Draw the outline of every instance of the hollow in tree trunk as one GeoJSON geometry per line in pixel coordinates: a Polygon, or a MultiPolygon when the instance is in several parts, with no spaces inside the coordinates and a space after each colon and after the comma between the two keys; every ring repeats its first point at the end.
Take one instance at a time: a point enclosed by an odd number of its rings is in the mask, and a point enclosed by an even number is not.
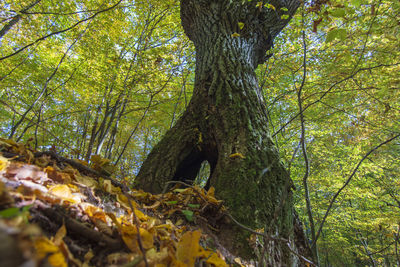
{"type": "MultiPolygon", "coordinates": [[[[282,164],[268,131],[268,122],[263,101],[262,93],[258,85],[255,68],[266,60],[266,52],[271,48],[273,39],[288,22],[300,4],[300,0],[281,0],[269,1],[273,7],[257,6],[258,1],[226,0],[181,0],[181,20],[185,32],[195,45],[196,51],[196,61],[195,84],[193,96],[186,110],[175,126],[168,131],[162,139],[153,149],[144,163],[136,179],[139,188],[155,193],[160,193],[166,182],[173,180],[194,180],[203,161],[208,161],[211,169],[209,184],[214,187],[217,197],[223,200],[233,216],[237,221],[254,229],[268,227],[267,231],[275,236],[290,240],[294,238],[294,224],[290,178],[282,164]]],[[[225,244],[231,251],[247,258],[252,257],[252,251],[247,241],[250,234],[233,225],[222,229],[220,235],[225,236],[225,244]]],[[[283,266],[295,264],[295,257],[283,242],[270,243],[270,264],[283,266]]]]}

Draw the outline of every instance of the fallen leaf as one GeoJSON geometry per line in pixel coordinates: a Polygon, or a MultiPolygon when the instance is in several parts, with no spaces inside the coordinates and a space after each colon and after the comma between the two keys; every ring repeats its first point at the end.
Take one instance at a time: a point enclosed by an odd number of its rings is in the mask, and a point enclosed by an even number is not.
{"type": "Polygon", "coordinates": [[[197,257],[201,256],[200,250],[199,239],[200,241],[201,232],[198,230],[195,231],[189,231],[184,234],[180,240],[177,245],[176,256],[177,261],[186,265],[182,265],[184,266],[194,266],[195,260],[196,262],[197,257]]]}
{"type": "Polygon", "coordinates": [[[212,264],[216,267],[228,267],[228,264],[220,257],[219,256],[216,252],[208,250],[204,251],[203,250],[203,254],[206,260],[204,260],[208,263],[212,264]]]}
{"type": "MultiPolygon", "coordinates": [[[[124,224],[126,225],[122,225],[121,229],[122,233],[122,238],[125,243],[129,249],[133,252],[137,252],[136,253],[140,251],[138,242],[137,227],[133,225],[128,225],[124,224]]],[[[153,247],[153,236],[147,230],[143,228],[139,228],[139,231],[142,245],[145,250],[149,249],[153,247]]]]}
{"type": "Polygon", "coordinates": [[[8,164],[8,159],[4,157],[1,155],[0,156],[0,171],[2,171],[6,169],[9,163],[8,164]]]}
{"type": "Polygon", "coordinates": [[[38,237],[35,241],[35,247],[38,259],[38,260],[42,260],[46,258],[51,266],[56,267],[67,267],[67,264],[65,259],[63,255],[58,246],[55,245],[55,244],[45,237],[38,237]]]}
{"type": "Polygon", "coordinates": [[[54,185],[49,188],[49,193],[63,200],[68,201],[75,204],[78,203],[82,202],[81,201],[80,197],[73,195],[70,189],[67,185],[57,184],[59,185],[54,185]]]}
{"type": "Polygon", "coordinates": [[[53,243],[57,246],[58,246],[63,242],[63,238],[65,237],[67,233],[67,230],[64,223],[58,230],[52,241],[53,241],[53,243]]]}
{"type": "Polygon", "coordinates": [[[63,183],[67,184],[71,183],[72,180],[69,174],[61,172],[56,171],[53,167],[49,166],[44,169],[44,170],[47,174],[48,177],[54,181],[58,182],[59,183],[63,183]]]}

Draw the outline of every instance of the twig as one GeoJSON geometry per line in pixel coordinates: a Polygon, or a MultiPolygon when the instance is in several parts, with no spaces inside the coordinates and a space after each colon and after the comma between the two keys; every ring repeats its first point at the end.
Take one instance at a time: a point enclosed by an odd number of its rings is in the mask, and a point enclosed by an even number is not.
{"type": "MultiPolygon", "coordinates": [[[[140,234],[140,227],[138,219],[135,213],[135,210],[132,204],[132,199],[130,195],[126,193],[123,194],[127,197],[130,208],[131,209],[135,224],[137,232],[137,236],[139,247],[142,253],[144,262],[146,267],[150,266],[148,264],[148,262],[146,256],[145,250],[143,246],[142,240],[140,234]]],[[[135,266],[134,264],[133,266],[135,266]]]]}
{"type": "Polygon", "coordinates": [[[58,35],[58,34],[66,32],[74,28],[80,24],[94,18],[98,15],[102,13],[110,10],[114,8],[122,2],[122,0],[119,0],[117,3],[103,10],[101,10],[89,17],[79,21],[69,27],[59,31],[50,33],[50,34],[43,36],[38,39],[19,49],[12,53],[0,58],[0,61],[6,59],[15,55],[23,51],[33,45],[54,35],[58,35]]]}
{"type": "MultiPolygon", "coordinates": [[[[400,64],[400,62],[396,62],[398,63],[390,64],[380,64],[375,66],[363,68],[358,69],[358,70],[346,77],[336,82],[332,85],[324,92],[322,94],[320,98],[309,104],[304,107],[303,112],[303,113],[310,107],[322,101],[323,98],[331,92],[333,88],[346,81],[351,79],[357,75],[359,73],[363,71],[375,69],[375,68],[386,67],[396,66],[400,64]]],[[[296,115],[291,118],[272,135],[272,137],[274,137],[280,132],[288,125],[296,119],[300,114],[301,113],[297,113],[296,115]]]]}
{"type": "Polygon", "coordinates": [[[254,234],[261,236],[267,240],[277,241],[285,243],[290,251],[302,259],[306,262],[313,266],[318,266],[310,260],[309,260],[295,251],[293,248],[292,249],[289,242],[287,239],[276,237],[271,236],[264,233],[260,233],[240,223],[235,219],[230,214],[226,212],[225,215],[229,217],[232,221],[240,227],[254,234]]]}
{"type": "Polygon", "coordinates": [[[336,199],[344,188],[348,185],[362,163],[370,154],[378,149],[382,146],[390,142],[399,137],[400,137],[400,134],[398,134],[393,137],[392,137],[381,143],[369,151],[358,163],[349,177],[340,189],[339,189],[331,200],[329,205],[323,218],[317,233],[315,239],[312,244],[311,247],[313,247],[317,241],[321,232],[327,217],[328,217],[330,211],[336,199]]]}
{"type": "Polygon", "coordinates": [[[290,244],[287,242],[286,244],[288,248],[291,252],[299,257],[303,260],[311,265],[316,266],[317,266],[317,265],[303,256],[301,255],[291,248],[290,244]]]}

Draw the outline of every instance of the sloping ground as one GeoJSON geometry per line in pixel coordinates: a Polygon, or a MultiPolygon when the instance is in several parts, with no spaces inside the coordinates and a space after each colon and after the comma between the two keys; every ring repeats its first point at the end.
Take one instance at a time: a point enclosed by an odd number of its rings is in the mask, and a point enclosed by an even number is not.
{"type": "Polygon", "coordinates": [[[114,180],[106,175],[107,160],[96,157],[92,159],[92,165],[87,167],[84,163],[60,157],[55,151],[43,152],[34,151],[22,144],[18,144],[11,140],[0,139],[0,266],[174,266],[228,266],[227,262],[241,264],[240,259],[232,256],[221,246],[213,233],[218,232],[218,226],[226,221],[226,211],[221,201],[215,199],[213,188],[206,192],[202,188],[190,186],[180,190],[176,184],[168,193],[154,195],[138,190],[129,190],[125,183],[114,180]]]}

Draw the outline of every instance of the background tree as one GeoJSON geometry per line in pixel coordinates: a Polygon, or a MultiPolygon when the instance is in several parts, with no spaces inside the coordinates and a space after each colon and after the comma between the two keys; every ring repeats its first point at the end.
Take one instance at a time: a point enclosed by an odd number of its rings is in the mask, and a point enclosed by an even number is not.
{"type": "MultiPolygon", "coordinates": [[[[305,1],[279,36],[275,38],[270,58],[256,69],[261,94],[264,98],[269,130],[282,160],[288,168],[296,189],[293,193],[295,205],[310,240],[314,243],[308,211],[312,211],[315,233],[319,230],[329,205],[333,203],[317,240],[321,265],[347,266],[362,265],[394,265],[399,263],[399,169],[399,139],[394,139],[370,153],[362,162],[345,188],[333,199],[363,157],[375,147],[400,134],[399,121],[399,22],[400,2],[388,0],[377,1],[371,0],[305,1]],[[307,207],[303,180],[308,165],[309,210],[307,207]],[[301,144],[304,143],[308,161],[307,165],[301,144]],[[299,101],[305,117],[300,117],[299,101]]],[[[180,24],[180,1],[57,1],[45,0],[29,2],[15,0],[0,2],[0,29],[7,29],[0,40],[0,136],[8,138],[15,127],[13,138],[44,150],[55,146],[59,154],[84,160],[91,146],[90,155],[98,154],[118,163],[113,173],[120,179],[127,177],[132,181],[147,154],[169,128],[176,123],[191,98],[194,85],[194,48],[186,37],[180,24]],[[44,87],[46,92],[37,100],[44,87]]],[[[239,24],[235,32],[245,37],[246,23],[241,31],[239,24]]]]}

